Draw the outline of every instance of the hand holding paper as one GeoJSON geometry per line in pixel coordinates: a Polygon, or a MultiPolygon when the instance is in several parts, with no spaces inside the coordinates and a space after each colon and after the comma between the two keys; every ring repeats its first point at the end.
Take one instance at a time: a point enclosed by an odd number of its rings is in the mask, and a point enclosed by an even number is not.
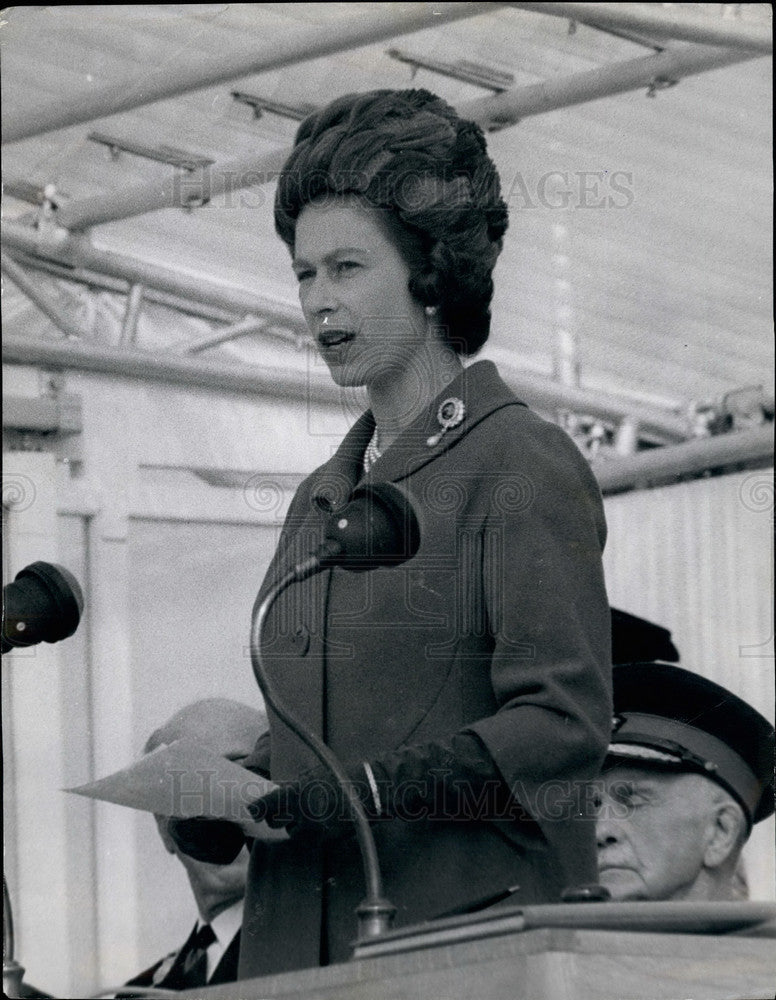
{"type": "Polygon", "coordinates": [[[239,824],[249,836],[259,835],[266,840],[267,824],[256,824],[248,810],[248,805],[277,788],[273,782],[262,778],[189,738],[184,738],[161,746],[126,768],[98,780],[66,790],[73,793],[150,812],[157,815],[187,818],[199,816],[215,819],[227,819],[239,824]]]}

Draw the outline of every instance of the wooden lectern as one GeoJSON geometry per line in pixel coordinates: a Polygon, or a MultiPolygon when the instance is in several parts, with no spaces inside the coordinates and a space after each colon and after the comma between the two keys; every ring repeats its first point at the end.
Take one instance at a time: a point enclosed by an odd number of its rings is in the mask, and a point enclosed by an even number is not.
{"type": "Polygon", "coordinates": [[[457,917],[399,929],[357,946],[351,962],[244,981],[176,996],[202,997],[208,1000],[266,1000],[273,997],[300,1000],[586,1000],[772,1000],[776,993],[776,903],[614,903],[608,902],[501,908],[473,917],[457,917]]]}

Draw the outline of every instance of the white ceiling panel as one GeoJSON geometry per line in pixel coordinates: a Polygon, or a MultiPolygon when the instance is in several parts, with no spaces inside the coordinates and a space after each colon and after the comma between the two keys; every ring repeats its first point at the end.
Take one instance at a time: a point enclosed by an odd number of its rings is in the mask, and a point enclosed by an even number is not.
{"type": "MultiPolygon", "coordinates": [[[[749,384],[771,384],[773,370],[772,317],[771,57],[764,56],[692,76],[650,97],[642,89],[538,115],[489,136],[489,148],[499,167],[512,218],[497,273],[492,337],[485,352],[551,375],[561,326],[576,339],[581,386],[690,405],[749,384]]],[[[516,86],[546,81],[651,54],[649,45],[556,17],[493,3],[483,14],[148,103],[103,119],[63,128],[3,145],[4,180],[55,185],[62,204],[168,181],[174,168],[126,153],[113,159],[106,148],[87,139],[93,129],[133,142],[170,145],[224,164],[290,146],[298,123],[266,111],[260,118],[229,95],[234,88],[287,104],[321,104],[345,92],[383,87],[425,86],[458,106],[488,93],[477,86],[391,59],[388,49],[447,63],[465,60],[514,76],[516,86]]],[[[44,7],[5,8],[1,30],[3,102],[16,118],[119,86],[138,96],[158,75],[214,65],[225,54],[264,50],[310,25],[347,27],[376,9],[410,5],[334,3],[44,7]]],[[[94,226],[89,235],[94,245],[292,303],[297,293],[285,250],[273,233],[271,184],[215,197],[209,205],[192,211],[170,208],[94,226]]],[[[34,207],[7,195],[2,206],[5,218],[31,220],[34,207]]],[[[770,15],[767,5],[743,4],[738,16],[762,24],[770,15]]],[[[258,339],[244,345],[246,361],[256,364],[258,339]]],[[[724,5],[671,5],[703,8],[716,17],[724,5]]]]}

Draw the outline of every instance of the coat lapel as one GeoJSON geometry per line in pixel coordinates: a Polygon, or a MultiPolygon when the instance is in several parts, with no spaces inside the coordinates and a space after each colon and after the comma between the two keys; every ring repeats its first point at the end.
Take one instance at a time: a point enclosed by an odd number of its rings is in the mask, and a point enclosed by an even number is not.
{"type": "MultiPolygon", "coordinates": [[[[331,459],[314,474],[311,491],[311,508],[307,515],[307,524],[311,526],[344,507],[360,481],[397,482],[409,476],[450,449],[474,427],[494,411],[508,405],[523,405],[503,382],[492,362],[482,361],[470,366],[455,379],[373,465],[368,476],[363,475],[363,455],[374,430],[375,422],[371,411],[365,412],[352,427],[331,459]],[[459,399],[464,405],[463,420],[440,436],[438,413],[441,403],[450,398],[459,399]]],[[[325,734],[325,704],[327,636],[325,627],[332,571],[328,570],[305,582],[301,606],[307,607],[307,618],[317,623],[320,627],[312,629],[305,669],[309,663],[319,663],[322,671],[313,684],[308,672],[305,688],[309,695],[303,710],[308,723],[319,733],[325,734]]],[[[302,537],[313,537],[313,528],[302,537]]]]}
{"type": "MultiPolygon", "coordinates": [[[[489,361],[480,361],[466,368],[397,439],[373,465],[370,471],[370,478],[375,481],[398,481],[407,477],[451,448],[474,427],[494,411],[508,405],[525,406],[502,381],[494,364],[489,361]],[[441,405],[448,399],[461,400],[464,408],[463,419],[454,427],[443,432],[438,415],[441,405]]],[[[361,456],[368,441],[368,436],[363,445],[361,456]]],[[[372,429],[375,422],[371,419],[372,429]]]]}
{"type": "Polygon", "coordinates": [[[375,422],[371,411],[366,411],[352,427],[333,457],[318,471],[313,489],[313,501],[326,513],[335,512],[347,503],[354,488],[364,478],[374,481],[398,481],[408,476],[452,447],[475,426],[494,411],[508,405],[525,406],[502,381],[494,364],[489,361],[480,361],[466,368],[397,439],[375,463],[365,478],[363,470],[363,456],[374,430],[375,422]],[[448,399],[461,400],[465,414],[458,425],[441,433],[439,414],[440,406],[448,399]]]}

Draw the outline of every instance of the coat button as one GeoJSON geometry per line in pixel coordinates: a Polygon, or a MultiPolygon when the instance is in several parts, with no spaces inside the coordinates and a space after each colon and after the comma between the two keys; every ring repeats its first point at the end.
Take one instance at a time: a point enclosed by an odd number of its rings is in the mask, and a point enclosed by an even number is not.
{"type": "Polygon", "coordinates": [[[306,626],[301,625],[297,627],[290,637],[292,648],[296,655],[303,656],[308,652],[310,641],[310,633],[306,626]]]}

